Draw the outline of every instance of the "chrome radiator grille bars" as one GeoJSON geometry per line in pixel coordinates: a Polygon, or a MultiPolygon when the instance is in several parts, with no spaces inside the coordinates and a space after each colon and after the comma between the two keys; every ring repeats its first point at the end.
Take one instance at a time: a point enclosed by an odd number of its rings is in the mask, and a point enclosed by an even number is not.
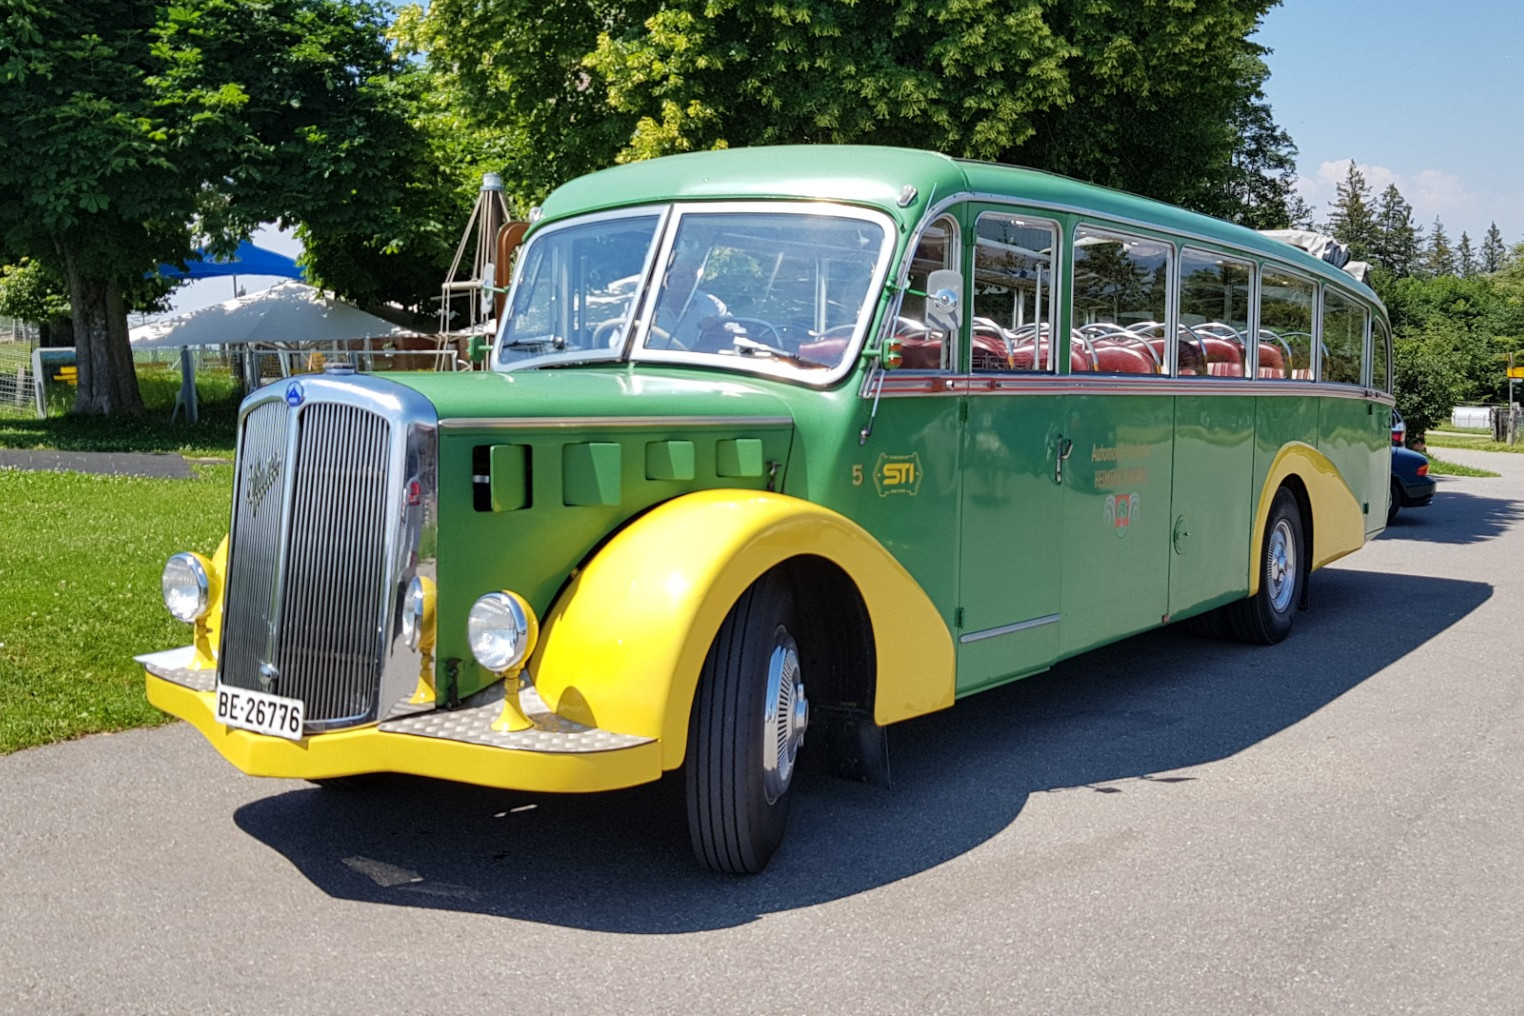
{"type": "Polygon", "coordinates": [[[382,650],[387,576],[384,569],[386,539],[387,475],[390,442],[387,421],[366,410],[339,404],[312,404],[299,415],[290,533],[279,617],[278,694],[304,700],[309,721],[363,721],[375,715],[382,650]]]}
{"type": "Polygon", "coordinates": [[[288,438],[286,404],[280,400],[259,405],[245,417],[234,491],[232,531],[236,544],[229,559],[219,668],[224,684],[260,690],[259,671],[269,649],[270,633],[269,621],[281,557],[281,536],[288,438]]]}
{"type": "Polygon", "coordinates": [[[322,377],[289,382],[284,391],[270,389],[253,396],[243,411],[218,670],[220,683],[303,700],[309,731],[372,723],[410,695],[417,682],[421,658],[398,640],[392,618],[400,592],[421,568],[432,574],[433,562],[416,554],[434,508],[436,419],[428,402],[392,383],[370,379],[322,377]]]}

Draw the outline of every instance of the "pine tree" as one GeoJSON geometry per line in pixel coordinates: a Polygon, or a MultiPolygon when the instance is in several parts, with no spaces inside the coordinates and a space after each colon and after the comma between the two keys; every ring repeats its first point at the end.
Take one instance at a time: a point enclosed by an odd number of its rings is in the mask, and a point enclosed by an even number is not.
{"type": "Polygon", "coordinates": [[[1454,276],[1457,270],[1455,255],[1441,221],[1436,217],[1423,260],[1424,271],[1430,276],[1454,276]]]}
{"type": "Polygon", "coordinates": [[[1395,184],[1389,184],[1380,196],[1375,217],[1378,239],[1372,254],[1372,259],[1399,277],[1411,276],[1417,269],[1421,251],[1420,232],[1413,222],[1413,210],[1403,197],[1395,184]]]}
{"type": "Polygon", "coordinates": [[[1338,185],[1328,225],[1331,234],[1349,247],[1351,258],[1358,260],[1368,260],[1379,243],[1379,234],[1371,208],[1371,194],[1369,186],[1355,162],[1351,160],[1345,182],[1338,185]]]}
{"type": "Polygon", "coordinates": [[[1494,221],[1490,226],[1484,238],[1481,250],[1481,270],[1488,274],[1497,272],[1507,265],[1508,259],[1507,250],[1502,239],[1500,231],[1494,221]]]}
{"type": "Polygon", "coordinates": [[[1473,251],[1471,241],[1468,233],[1463,231],[1456,250],[1457,261],[1460,277],[1469,278],[1476,274],[1478,267],[1477,259],[1473,251]]]}

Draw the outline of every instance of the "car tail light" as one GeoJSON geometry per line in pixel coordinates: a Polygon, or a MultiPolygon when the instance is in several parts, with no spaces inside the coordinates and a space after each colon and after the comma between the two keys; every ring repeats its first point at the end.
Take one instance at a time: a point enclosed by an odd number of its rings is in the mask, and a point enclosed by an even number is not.
{"type": "Polygon", "coordinates": [[[1428,463],[1424,463],[1417,468],[1416,475],[1421,476],[1427,475],[1429,468],[1428,463]]]}

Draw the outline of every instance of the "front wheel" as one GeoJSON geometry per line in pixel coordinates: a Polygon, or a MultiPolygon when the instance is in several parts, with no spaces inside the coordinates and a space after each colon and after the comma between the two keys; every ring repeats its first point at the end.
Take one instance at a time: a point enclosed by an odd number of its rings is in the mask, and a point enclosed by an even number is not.
{"type": "Polygon", "coordinates": [[[1242,641],[1267,645],[1280,642],[1289,632],[1302,595],[1303,584],[1306,580],[1302,518],[1295,498],[1289,490],[1280,488],[1273,499],[1266,524],[1259,565],[1259,589],[1255,595],[1232,605],[1228,617],[1234,637],[1242,641]]]}
{"type": "Polygon", "coordinates": [[[1390,524],[1397,516],[1401,507],[1401,489],[1397,480],[1393,479],[1391,483],[1389,497],[1390,497],[1387,515],[1387,523],[1390,524]]]}
{"type": "Polygon", "coordinates": [[[690,723],[687,769],[687,803],[691,840],[697,860],[714,870],[733,874],[756,873],[765,867],[782,840],[786,826],[796,758],[809,720],[798,647],[794,639],[793,597],[778,576],[765,576],[743,594],[723,623],[705,660],[690,723]]]}

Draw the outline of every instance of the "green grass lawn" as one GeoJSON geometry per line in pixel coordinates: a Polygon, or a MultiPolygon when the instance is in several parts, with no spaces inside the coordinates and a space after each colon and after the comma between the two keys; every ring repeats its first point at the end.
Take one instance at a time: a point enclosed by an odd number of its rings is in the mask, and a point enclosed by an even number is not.
{"type": "Polygon", "coordinates": [[[1491,471],[1472,467],[1449,461],[1429,453],[1430,473],[1434,475],[1445,475],[1467,477],[1496,478],[1502,474],[1491,471]]]}
{"type": "Polygon", "coordinates": [[[146,702],[141,667],[131,660],[135,654],[187,644],[191,629],[169,617],[162,604],[159,579],[164,560],[179,549],[212,553],[228,524],[232,466],[201,467],[193,480],[173,480],[0,469],[0,649],[0,754],[86,734],[156,724],[168,719],[146,702]]]}
{"type": "Polygon", "coordinates": [[[64,412],[37,420],[30,408],[0,413],[0,448],[78,451],[177,452],[191,457],[232,458],[235,445],[239,395],[230,375],[198,374],[199,421],[192,425],[182,416],[172,424],[170,419],[179,387],[179,373],[165,368],[139,367],[138,378],[145,409],[141,416],[127,419],[78,416],[64,412]]]}
{"type": "Polygon", "coordinates": [[[1517,453],[1524,452],[1524,435],[1521,435],[1521,443],[1509,445],[1505,442],[1498,442],[1491,440],[1490,432],[1475,434],[1456,432],[1437,433],[1432,431],[1425,435],[1426,443],[1429,448],[1456,448],[1517,453]]]}

